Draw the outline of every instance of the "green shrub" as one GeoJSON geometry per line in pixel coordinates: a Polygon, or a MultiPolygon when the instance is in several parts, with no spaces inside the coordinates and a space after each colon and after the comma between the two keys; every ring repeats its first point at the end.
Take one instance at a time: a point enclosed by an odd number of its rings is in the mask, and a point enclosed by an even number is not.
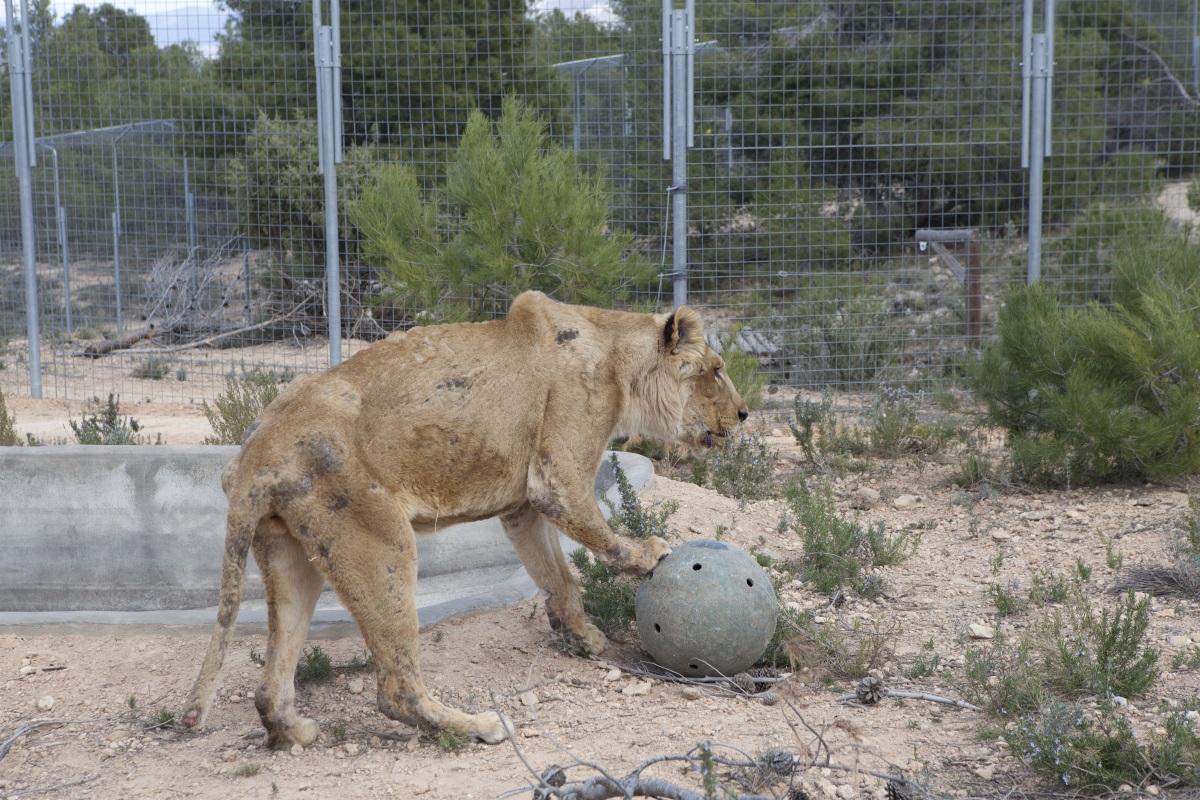
{"type": "Polygon", "coordinates": [[[1195,253],[1183,239],[1167,233],[1132,238],[1118,243],[1111,307],[1066,308],[1041,285],[1014,290],[1000,314],[999,338],[988,346],[972,381],[992,421],[1008,429],[1015,478],[1040,486],[1095,483],[1123,479],[1170,479],[1200,469],[1200,313],[1200,282],[1195,277],[1195,253]]]}
{"type": "Polygon", "coordinates": [[[653,280],[654,269],[642,258],[626,254],[632,238],[609,230],[611,193],[604,174],[586,172],[573,153],[548,140],[543,122],[517,101],[508,100],[493,133],[492,124],[480,113],[472,113],[460,144],[447,167],[445,183],[423,200],[416,173],[406,165],[387,166],[351,208],[351,218],[363,235],[366,255],[384,268],[386,285],[391,298],[426,322],[484,319],[504,313],[514,296],[525,290],[538,289],[566,302],[611,306],[625,300],[630,289],[653,280]]]}
{"type": "Polygon", "coordinates": [[[1157,676],[1158,651],[1145,642],[1149,621],[1149,598],[1136,599],[1134,593],[1128,592],[1111,608],[1102,608],[1098,616],[1090,601],[1081,593],[1062,611],[1056,611],[1045,620],[1037,643],[1049,687],[1067,697],[1089,695],[1105,697],[1112,693],[1130,698],[1150,688],[1157,676]]]}
{"type": "Polygon", "coordinates": [[[1136,736],[1127,718],[1109,703],[1102,704],[1097,712],[1090,714],[1078,705],[1051,700],[1003,734],[1013,752],[1024,760],[1036,771],[1066,786],[1094,793],[1114,792],[1123,784],[1136,786],[1154,783],[1165,786],[1196,786],[1200,781],[1200,740],[1185,709],[1171,712],[1164,725],[1165,732],[1148,736],[1136,736]]]}
{"type": "Polygon", "coordinates": [[[1200,213],[1200,175],[1192,180],[1188,188],[1187,197],[1189,207],[1192,211],[1200,213]]]}
{"type": "Polygon", "coordinates": [[[1025,603],[1011,587],[1006,587],[1000,584],[991,584],[987,590],[987,594],[999,617],[1011,616],[1025,609],[1025,603]]]}
{"type": "Polygon", "coordinates": [[[307,648],[303,653],[299,661],[296,672],[296,680],[300,683],[323,683],[328,681],[333,677],[334,673],[331,659],[327,651],[319,646],[314,645],[307,648]]]}
{"type": "Polygon", "coordinates": [[[837,514],[831,491],[827,485],[812,491],[802,480],[788,486],[785,494],[791,513],[791,528],[802,539],[804,550],[800,565],[803,575],[818,592],[830,593],[845,586],[860,591],[868,587],[867,575],[873,568],[901,563],[918,543],[905,531],[891,537],[881,521],[866,528],[858,522],[844,519],[837,514]]]}
{"type": "Polygon", "coordinates": [[[5,447],[18,446],[21,444],[21,440],[16,431],[15,424],[16,422],[15,415],[9,413],[5,399],[2,391],[0,391],[0,446],[7,446],[5,447]]]}
{"type": "Polygon", "coordinates": [[[1036,571],[1033,575],[1029,592],[1029,600],[1032,604],[1040,606],[1065,602],[1071,595],[1071,582],[1063,575],[1047,569],[1036,571]]]}
{"type": "Polygon", "coordinates": [[[876,402],[872,409],[868,434],[871,452],[876,455],[890,458],[910,454],[933,454],[939,452],[954,435],[953,427],[943,423],[924,423],[918,419],[916,407],[912,402],[899,395],[885,392],[876,402]]]}
{"type": "Polygon", "coordinates": [[[207,401],[202,402],[202,408],[215,435],[204,438],[204,444],[242,445],[247,430],[271,401],[280,393],[273,373],[254,371],[240,379],[231,375],[227,377],[225,390],[214,401],[214,405],[210,407],[207,401]]]}
{"type": "Polygon", "coordinates": [[[610,526],[633,539],[643,539],[655,536],[662,538],[669,536],[668,519],[678,508],[678,503],[669,500],[652,506],[643,505],[620,465],[615,453],[610,456],[609,462],[614,473],[619,495],[619,505],[615,507],[605,498],[610,510],[610,526]]]}
{"type": "Polygon", "coordinates": [[[1028,642],[1022,641],[1013,647],[1002,632],[998,632],[990,646],[969,649],[965,656],[965,670],[969,697],[976,702],[986,706],[990,712],[1004,716],[1020,715],[1035,710],[1047,696],[1046,688],[1041,669],[1028,642]]]}
{"type": "Polygon", "coordinates": [[[782,647],[794,669],[806,668],[821,671],[835,678],[853,680],[867,676],[872,670],[880,668],[893,656],[898,625],[885,626],[878,622],[868,624],[856,619],[849,626],[835,620],[818,625],[810,615],[801,614],[792,620],[797,629],[782,647]]]}
{"type": "MultiPolygon", "coordinates": [[[[96,413],[84,414],[79,421],[69,419],[69,425],[78,444],[85,445],[141,445],[149,443],[139,432],[142,426],[132,416],[123,418],[120,414],[119,403],[114,395],[110,393],[106,402],[96,413]]],[[[154,443],[162,444],[161,434],[154,443]]],[[[99,403],[98,399],[93,401],[94,405],[99,403]]]]}
{"type": "Polygon", "coordinates": [[[708,452],[705,458],[694,466],[695,476],[721,494],[743,502],[759,500],[771,496],[773,489],[773,476],[777,452],[763,441],[759,434],[734,432],[722,439],[719,445],[708,452]]]}
{"type": "Polygon", "coordinates": [[[167,360],[155,357],[150,357],[138,364],[132,371],[132,377],[136,378],[152,380],[162,380],[170,372],[170,365],[167,360]]]}

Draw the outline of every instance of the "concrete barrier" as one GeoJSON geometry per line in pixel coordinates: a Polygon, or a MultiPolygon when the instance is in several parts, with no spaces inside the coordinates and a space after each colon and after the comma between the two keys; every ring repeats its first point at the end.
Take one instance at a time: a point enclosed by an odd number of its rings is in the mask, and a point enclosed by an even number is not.
{"type": "MultiPolygon", "coordinates": [[[[0,448],[0,625],[34,622],[131,622],[177,624],[211,624],[219,584],[227,503],[219,483],[220,472],[238,448],[205,446],[65,446],[34,448],[0,448]]],[[[419,592],[424,623],[461,611],[515,602],[535,591],[496,519],[455,526],[418,538],[419,592]]],[[[247,575],[243,623],[262,620],[262,584],[253,564],[247,575]]],[[[637,489],[647,486],[654,475],[648,459],[621,452],[619,463],[637,489]]],[[[330,593],[318,604],[317,622],[350,619],[330,593]]],[[[596,493],[617,500],[614,473],[606,460],[597,477],[596,493]]]]}

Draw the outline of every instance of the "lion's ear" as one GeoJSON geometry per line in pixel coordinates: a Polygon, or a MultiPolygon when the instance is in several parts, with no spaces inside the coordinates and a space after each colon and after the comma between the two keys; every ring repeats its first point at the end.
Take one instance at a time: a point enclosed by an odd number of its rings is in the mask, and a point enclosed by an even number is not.
{"type": "Polygon", "coordinates": [[[698,314],[687,306],[680,306],[667,319],[662,332],[664,347],[669,353],[677,353],[682,346],[691,345],[701,345],[704,341],[703,323],[698,314]]]}

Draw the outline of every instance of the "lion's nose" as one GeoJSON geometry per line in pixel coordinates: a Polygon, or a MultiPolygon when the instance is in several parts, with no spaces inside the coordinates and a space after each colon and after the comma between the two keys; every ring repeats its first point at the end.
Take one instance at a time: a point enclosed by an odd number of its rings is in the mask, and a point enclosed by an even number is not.
{"type": "Polygon", "coordinates": [[[748,418],[749,414],[747,410],[743,409],[739,409],[737,413],[739,420],[743,422],[748,418]]]}

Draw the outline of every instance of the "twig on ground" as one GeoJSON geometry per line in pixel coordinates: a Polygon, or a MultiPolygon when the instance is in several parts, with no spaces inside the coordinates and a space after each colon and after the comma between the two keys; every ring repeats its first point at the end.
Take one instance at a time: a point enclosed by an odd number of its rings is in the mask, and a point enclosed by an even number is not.
{"type": "Polygon", "coordinates": [[[382,739],[390,740],[400,742],[408,742],[415,736],[414,732],[404,733],[388,731],[384,731],[367,728],[363,730],[369,735],[378,737],[382,739]]]}
{"type": "MultiPolygon", "coordinates": [[[[899,690],[886,689],[883,696],[899,699],[907,699],[920,700],[954,706],[965,710],[976,711],[982,711],[983,709],[970,703],[959,700],[922,692],[914,692],[899,690]]],[[[854,705],[866,705],[857,701],[856,693],[848,693],[838,698],[843,703],[854,701],[854,705]]]]}
{"type": "MultiPolygon", "coordinates": [[[[653,669],[627,666],[618,664],[614,667],[630,675],[686,685],[692,685],[706,689],[713,689],[732,696],[757,698],[770,691],[769,689],[761,692],[747,692],[731,678],[720,675],[716,677],[696,677],[686,676],[662,666],[651,662],[640,662],[651,665],[653,669]]],[[[790,677],[790,672],[779,676],[753,677],[754,682],[771,685],[781,683],[790,677]]]]}
{"type": "Polygon", "coordinates": [[[65,724],[64,720],[56,720],[46,719],[44,720],[33,720],[27,723],[24,723],[17,727],[14,732],[5,738],[0,743],[0,760],[7,756],[12,747],[19,738],[32,732],[42,727],[65,724]]]}
{"type": "Polygon", "coordinates": [[[67,788],[78,786],[89,782],[96,779],[98,775],[93,774],[74,780],[43,787],[33,787],[15,792],[9,793],[5,796],[10,799],[25,796],[39,794],[49,794],[67,788]]]}

